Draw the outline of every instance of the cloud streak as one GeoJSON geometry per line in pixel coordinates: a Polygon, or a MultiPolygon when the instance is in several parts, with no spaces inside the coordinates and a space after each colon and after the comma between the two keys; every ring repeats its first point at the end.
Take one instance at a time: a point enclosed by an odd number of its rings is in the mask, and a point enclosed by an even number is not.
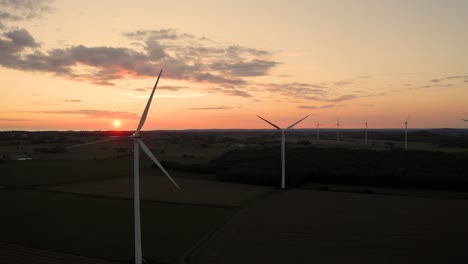
{"type": "Polygon", "coordinates": [[[196,107],[188,108],[188,110],[223,110],[232,109],[232,107],[222,106],[216,106],[212,107],[196,107]]]}
{"type": "Polygon", "coordinates": [[[46,111],[30,111],[16,112],[19,113],[35,113],[46,114],[69,115],[82,115],[88,118],[112,119],[139,119],[139,116],[134,113],[123,111],[112,111],[104,110],[84,109],[79,110],[68,110],[46,111]]]}
{"type": "Polygon", "coordinates": [[[0,118],[0,122],[18,122],[33,121],[30,119],[25,119],[9,118],[0,118]]]}
{"type": "Polygon", "coordinates": [[[327,105],[317,106],[303,105],[298,106],[298,108],[305,109],[321,109],[332,108],[335,106],[331,104],[327,105]]]}

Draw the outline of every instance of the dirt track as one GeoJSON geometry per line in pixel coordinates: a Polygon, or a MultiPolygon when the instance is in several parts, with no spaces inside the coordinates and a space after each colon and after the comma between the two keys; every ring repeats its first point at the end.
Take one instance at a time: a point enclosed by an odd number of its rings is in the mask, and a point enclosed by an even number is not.
{"type": "Polygon", "coordinates": [[[361,263],[465,263],[468,258],[468,200],[415,197],[369,194],[348,193],[295,189],[284,191],[278,191],[271,195],[265,196],[239,211],[230,221],[188,258],[188,263],[204,264],[211,263],[361,263]]]}

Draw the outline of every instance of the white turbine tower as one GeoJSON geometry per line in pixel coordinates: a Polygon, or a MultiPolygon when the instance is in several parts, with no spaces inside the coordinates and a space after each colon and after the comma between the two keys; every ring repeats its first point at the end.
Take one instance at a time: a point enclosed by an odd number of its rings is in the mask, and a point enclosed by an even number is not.
{"type": "Polygon", "coordinates": [[[367,132],[368,128],[368,121],[366,120],[365,124],[364,122],[365,126],[365,142],[366,146],[368,144],[367,135],[368,130],[367,132]]]}
{"type": "MultiPolygon", "coordinates": [[[[139,145],[142,149],[148,156],[162,171],[177,188],[180,189],[176,182],[172,178],[155,157],[149,149],[141,139],[140,136],[140,132],[146,120],[147,116],[152,100],[155,91],[161,75],[162,69],[159,74],[156,82],[152,91],[137,128],[133,135],[126,137],[133,139],[134,143],[134,205],[134,223],[135,255],[135,264],[141,264],[143,261],[142,253],[141,232],[140,207],[140,197],[139,174],[139,145]]],[[[122,139],[122,137],[114,137],[114,138],[97,141],[74,146],[67,148],[67,149],[71,148],[100,143],[113,141],[122,139]]]]}
{"type": "Polygon", "coordinates": [[[281,151],[282,169],[281,188],[284,189],[285,189],[285,133],[286,131],[291,129],[296,125],[308,117],[309,116],[306,116],[288,127],[284,129],[282,129],[278,126],[267,120],[258,115],[256,116],[258,117],[277,129],[280,130],[282,135],[281,140],[281,151]]]}
{"type": "Polygon", "coordinates": [[[407,149],[407,135],[408,125],[409,115],[405,121],[404,120],[405,128],[405,143],[404,148],[407,149]]]}
{"type": "Polygon", "coordinates": [[[339,117],[337,117],[337,123],[335,125],[337,129],[337,142],[341,141],[340,140],[340,136],[339,132],[340,126],[339,117]]]}
{"type": "Polygon", "coordinates": [[[320,140],[319,126],[321,125],[323,125],[317,122],[316,126],[317,136],[317,140],[320,140]]]}

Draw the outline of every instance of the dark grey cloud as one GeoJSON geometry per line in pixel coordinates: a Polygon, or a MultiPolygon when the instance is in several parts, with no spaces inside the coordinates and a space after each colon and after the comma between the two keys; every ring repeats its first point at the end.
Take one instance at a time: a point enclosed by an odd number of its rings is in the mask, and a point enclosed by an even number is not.
{"type": "Polygon", "coordinates": [[[23,29],[18,29],[3,33],[0,39],[0,63],[5,64],[10,64],[14,66],[14,63],[18,60],[20,52],[27,48],[36,48],[40,46],[29,33],[29,32],[23,29]]]}
{"type": "Polygon", "coordinates": [[[335,106],[331,104],[327,105],[317,106],[303,105],[298,106],[298,108],[307,109],[321,109],[332,108],[335,106]]]}
{"type": "Polygon", "coordinates": [[[21,21],[28,20],[41,17],[45,13],[52,11],[51,5],[52,1],[48,0],[0,0],[0,28],[5,28],[7,23],[13,21],[21,21]]]}
{"type": "Polygon", "coordinates": [[[12,44],[16,46],[20,49],[22,49],[26,47],[31,47],[35,48],[40,46],[29,33],[29,32],[23,29],[17,29],[19,30],[15,30],[4,33],[4,36],[11,41],[12,44]]]}
{"type": "Polygon", "coordinates": [[[193,79],[198,82],[202,82],[216,84],[221,84],[226,87],[240,86],[246,84],[246,81],[242,79],[238,78],[227,78],[221,75],[216,75],[206,72],[202,73],[196,73],[193,75],[193,79]]]}
{"type": "Polygon", "coordinates": [[[271,53],[267,51],[250,48],[239,46],[230,46],[226,49],[226,53],[230,55],[235,58],[240,58],[239,55],[244,54],[248,54],[256,56],[269,56],[272,54],[271,53]]]}
{"type": "Polygon", "coordinates": [[[277,62],[273,61],[268,61],[255,59],[248,62],[237,62],[233,63],[217,62],[208,66],[212,69],[229,73],[230,75],[243,76],[260,76],[267,75],[269,70],[278,64],[277,62]]]}
{"type": "Polygon", "coordinates": [[[82,100],[76,99],[66,99],[62,101],[72,103],[77,103],[82,102],[82,100]]]}
{"type": "Polygon", "coordinates": [[[213,107],[197,107],[187,108],[190,110],[221,110],[232,109],[232,107],[222,106],[217,106],[213,107]]]}

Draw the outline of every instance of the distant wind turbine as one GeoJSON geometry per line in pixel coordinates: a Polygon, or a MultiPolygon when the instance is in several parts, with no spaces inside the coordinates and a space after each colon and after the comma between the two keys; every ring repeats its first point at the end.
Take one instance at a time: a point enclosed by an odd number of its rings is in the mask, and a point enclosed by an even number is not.
{"type": "Polygon", "coordinates": [[[461,119],[464,121],[468,122],[468,119],[461,119]]]}
{"type": "Polygon", "coordinates": [[[368,141],[367,140],[368,121],[366,120],[365,124],[364,122],[365,126],[365,143],[367,146],[368,141]]]}
{"type": "Polygon", "coordinates": [[[319,126],[321,125],[323,125],[317,122],[316,126],[317,136],[317,140],[320,140],[320,135],[319,130],[320,132],[319,126]]]}
{"type": "Polygon", "coordinates": [[[298,121],[294,123],[288,127],[284,129],[282,129],[278,126],[271,122],[265,119],[258,115],[256,116],[258,117],[272,126],[277,129],[280,130],[282,135],[281,140],[281,151],[282,169],[281,188],[284,189],[285,189],[285,133],[286,131],[291,129],[296,125],[308,117],[309,116],[306,116],[298,121]]]}
{"type": "MultiPolygon", "coordinates": [[[[146,120],[147,116],[152,100],[155,91],[161,75],[162,69],[158,76],[158,77],[148,101],[140,120],[137,128],[134,134],[125,138],[133,139],[134,143],[134,213],[134,218],[135,260],[135,264],[141,264],[143,261],[142,252],[141,237],[140,200],[139,173],[139,145],[148,156],[161,170],[178,189],[180,189],[176,182],[172,178],[159,162],[140,138],[140,132],[146,120]]],[[[97,141],[78,145],[69,147],[67,149],[88,145],[101,143],[113,141],[122,139],[122,137],[114,137],[114,138],[97,141]]]]}
{"type": "Polygon", "coordinates": [[[335,125],[337,129],[337,142],[341,141],[340,140],[340,136],[339,132],[340,126],[339,117],[337,117],[337,123],[335,125]]]}
{"type": "Polygon", "coordinates": [[[405,126],[405,149],[407,149],[407,135],[408,125],[409,115],[404,122],[405,126]]]}

